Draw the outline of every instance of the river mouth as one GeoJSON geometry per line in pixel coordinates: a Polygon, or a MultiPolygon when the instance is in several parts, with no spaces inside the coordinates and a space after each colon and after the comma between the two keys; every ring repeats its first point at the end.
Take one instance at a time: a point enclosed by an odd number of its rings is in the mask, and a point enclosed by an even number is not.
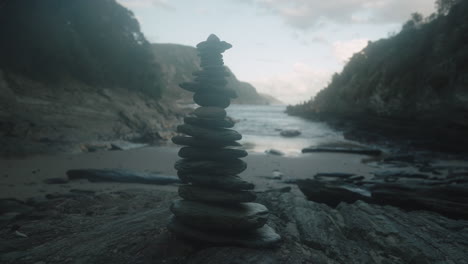
{"type": "Polygon", "coordinates": [[[342,133],[332,129],[326,123],[308,120],[298,117],[290,116],[285,113],[286,105],[232,105],[228,110],[228,115],[237,121],[234,129],[243,135],[241,143],[245,149],[252,153],[263,153],[275,150],[287,156],[296,157],[302,154],[302,149],[307,147],[333,143],[340,144],[355,143],[345,139],[342,133]],[[280,135],[281,131],[286,129],[298,130],[300,135],[293,137],[285,137],[280,135]]]}

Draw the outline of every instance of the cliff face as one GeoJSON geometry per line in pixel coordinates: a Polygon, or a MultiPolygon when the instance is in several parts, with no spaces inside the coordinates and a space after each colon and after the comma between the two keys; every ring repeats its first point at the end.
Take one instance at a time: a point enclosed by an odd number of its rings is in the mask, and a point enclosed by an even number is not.
{"type": "Polygon", "coordinates": [[[347,118],[346,122],[366,123],[365,129],[370,129],[372,120],[380,120],[373,127],[383,123],[407,126],[419,126],[419,131],[444,131],[452,133],[459,130],[458,139],[468,128],[468,1],[460,1],[446,14],[433,15],[425,20],[416,15],[404,25],[400,33],[390,38],[371,42],[360,52],[354,55],[341,73],[334,75],[330,84],[306,104],[288,107],[288,113],[326,119],[335,118],[347,118]]]}
{"type": "Polygon", "coordinates": [[[75,152],[85,150],[89,144],[96,144],[101,145],[105,142],[122,140],[136,142],[149,143],[167,139],[171,136],[181,116],[181,112],[172,106],[170,102],[164,99],[156,100],[140,93],[131,92],[126,89],[100,87],[100,89],[75,81],[63,82],[59,85],[45,84],[22,76],[0,73],[0,135],[1,155],[15,155],[63,152],[75,152]]]}
{"type": "MultiPolygon", "coordinates": [[[[192,103],[192,94],[182,89],[178,85],[181,83],[193,80],[192,72],[200,70],[199,64],[200,60],[194,47],[172,44],[152,44],[152,47],[156,61],[160,64],[165,76],[164,80],[165,84],[164,95],[173,98],[180,103],[192,103]]],[[[273,97],[259,94],[251,84],[244,82],[238,80],[232,71],[231,75],[227,78],[228,82],[227,86],[237,92],[238,98],[233,101],[233,103],[242,104],[268,104],[281,103],[273,97]]]]}

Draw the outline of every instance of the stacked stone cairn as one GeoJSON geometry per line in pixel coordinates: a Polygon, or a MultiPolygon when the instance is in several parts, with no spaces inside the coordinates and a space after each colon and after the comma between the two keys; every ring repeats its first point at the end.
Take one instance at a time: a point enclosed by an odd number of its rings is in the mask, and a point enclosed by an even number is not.
{"type": "Polygon", "coordinates": [[[234,245],[250,247],[267,247],[272,246],[280,240],[280,236],[270,227],[266,223],[269,212],[265,206],[253,202],[256,198],[253,184],[242,180],[238,175],[246,169],[247,164],[239,158],[247,156],[247,151],[237,148],[242,145],[235,141],[242,139],[241,134],[231,129],[235,123],[228,117],[225,109],[230,105],[230,100],[236,97],[235,91],[226,88],[227,82],[225,77],[230,75],[224,66],[222,53],[233,46],[229,43],[222,41],[212,33],[207,40],[198,44],[197,48],[201,61],[201,71],[193,73],[196,81],[180,84],[181,88],[194,92],[193,100],[200,106],[191,115],[184,118],[184,124],[177,127],[178,132],[188,136],[176,136],[171,139],[174,143],[183,146],[177,154],[183,159],[177,161],[175,165],[179,178],[185,183],[179,186],[179,196],[183,199],[172,202],[171,210],[174,215],[167,227],[178,236],[191,240],[205,242],[218,245],[234,245]]]}

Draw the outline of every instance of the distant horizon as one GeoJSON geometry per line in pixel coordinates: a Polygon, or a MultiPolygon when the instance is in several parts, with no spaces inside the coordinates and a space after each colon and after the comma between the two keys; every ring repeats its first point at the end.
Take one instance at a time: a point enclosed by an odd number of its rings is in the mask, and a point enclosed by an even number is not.
{"type": "Polygon", "coordinates": [[[402,0],[384,0],[376,2],[369,0],[339,0],[332,2],[293,0],[286,2],[278,0],[205,0],[194,2],[189,2],[178,0],[116,0],[121,4],[134,12],[148,41],[157,44],[175,44],[195,47],[196,44],[206,39],[212,33],[232,44],[233,48],[224,53],[225,65],[229,67],[239,80],[252,84],[259,93],[268,94],[287,104],[295,104],[307,101],[330,82],[333,73],[340,72],[349,58],[366,46],[368,42],[388,37],[392,33],[399,32],[403,23],[410,19],[410,14],[416,12],[426,16],[436,11],[434,1],[416,0],[409,2],[402,0]]]}

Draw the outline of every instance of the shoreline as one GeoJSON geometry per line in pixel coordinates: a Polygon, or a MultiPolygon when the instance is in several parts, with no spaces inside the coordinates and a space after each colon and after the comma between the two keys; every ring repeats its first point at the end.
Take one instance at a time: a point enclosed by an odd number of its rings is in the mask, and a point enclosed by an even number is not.
{"type": "MultiPolygon", "coordinates": [[[[63,184],[48,184],[43,181],[52,178],[59,178],[67,180],[66,171],[73,169],[127,169],[142,172],[156,173],[169,176],[178,177],[173,165],[180,158],[176,155],[180,147],[172,146],[149,146],[121,151],[102,151],[86,153],[70,153],[16,158],[0,159],[0,167],[4,169],[0,174],[0,199],[13,198],[22,200],[51,193],[65,193],[75,189],[108,192],[130,188],[150,188],[176,191],[176,185],[151,185],[131,183],[94,183],[83,180],[78,180],[69,181],[63,184]]],[[[255,184],[257,190],[273,189],[288,186],[285,182],[294,180],[311,178],[318,173],[349,173],[370,178],[377,171],[404,171],[416,174],[421,168],[419,164],[395,162],[383,163],[384,157],[373,157],[357,154],[333,153],[308,153],[291,156],[280,156],[250,151],[248,156],[243,159],[248,165],[246,170],[240,174],[242,178],[255,184]]],[[[431,160],[423,160],[427,167],[468,167],[468,161],[453,159],[441,159],[437,157],[431,160]]]]}

